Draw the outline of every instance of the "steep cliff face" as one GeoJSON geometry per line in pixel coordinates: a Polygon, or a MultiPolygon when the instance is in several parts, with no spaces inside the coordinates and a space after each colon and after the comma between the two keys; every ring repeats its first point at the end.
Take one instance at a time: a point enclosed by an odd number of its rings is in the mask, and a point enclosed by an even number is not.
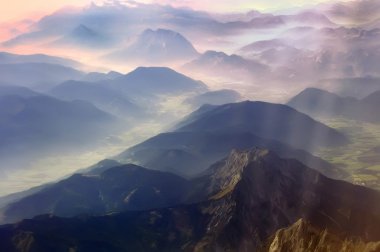
{"type": "Polygon", "coordinates": [[[0,227],[0,246],[12,251],[66,251],[143,251],[315,251],[378,251],[380,239],[380,192],[328,178],[294,160],[280,158],[275,154],[267,150],[255,149],[247,152],[233,152],[226,158],[210,168],[208,175],[193,181],[194,197],[200,199],[200,203],[191,204],[140,212],[128,212],[96,217],[79,217],[66,219],[46,216],[24,221],[18,224],[0,227]]]}
{"type": "Polygon", "coordinates": [[[347,252],[355,251],[368,252],[380,251],[380,242],[366,242],[359,238],[354,239],[350,238],[343,239],[335,234],[334,234],[326,229],[319,229],[315,227],[310,223],[302,219],[300,219],[290,227],[278,230],[273,237],[269,239],[268,245],[263,248],[262,251],[275,252],[283,252],[292,251],[296,252],[305,251],[315,252],[319,251],[332,252],[338,251],[347,252]]]}
{"type": "MultiPolygon", "coordinates": [[[[378,192],[343,182],[329,179],[294,160],[281,159],[273,153],[265,150],[252,150],[254,151],[240,153],[234,152],[215,173],[212,177],[219,177],[220,190],[216,196],[224,196],[211,204],[219,203],[215,209],[222,209],[213,212],[211,220],[206,237],[211,236],[204,250],[217,250],[221,247],[226,251],[250,251],[265,248],[271,236],[281,229],[292,225],[301,219],[307,222],[310,228],[327,232],[341,241],[342,246],[361,246],[372,241],[380,241],[380,231],[378,227],[380,220],[380,205],[378,201],[380,196],[378,192]],[[234,175],[229,174],[232,170],[234,175]]],[[[330,247],[330,239],[326,239],[320,246],[330,247]]],[[[301,240],[308,237],[302,238],[302,233],[298,235],[301,240]]],[[[215,199],[219,197],[211,196],[215,199]]]]}

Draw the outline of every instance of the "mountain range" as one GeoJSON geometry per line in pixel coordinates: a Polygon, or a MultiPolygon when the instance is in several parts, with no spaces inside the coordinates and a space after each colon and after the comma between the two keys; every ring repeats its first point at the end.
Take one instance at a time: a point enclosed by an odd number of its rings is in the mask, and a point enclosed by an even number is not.
{"type": "MultiPolygon", "coordinates": [[[[103,191],[108,186],[104,185],[103,174],[114,166],[121,167],[121,163],[134,163],[155,170],[157,174],[163,174],[169,172],[189,178],[193,180],[210,172],[209,167],[235,149],[243,150],[256,147],[272,149],[282,157],[289,158],[294,158],[328,176],[334,178],[345,178],[348,173],[305,151],[292,147],[286,135],[292,133],[282,130],[288,126],[282,125],[278,128],[272,128],[272,135],[278,137],[269,139],[265,138],[260,128],[268,124],[260,119],[262,114],[272,111],[271,115],[277,112],[294,120],[299,119],[299,125],[305,125],[305,129],[300,128],[300,132],[310,135],[313,128],[320,128],[325,129],[339,139],[344,140],[344,136],[337,132],[286,106],[259,102],[242,102],[218,106],[206,105],[185,118],[172,132],[160,134],[126,150],[114,158],[117,162],[107,160],[83,171],[84,175],[75,175],[57,184],[50,185],[34,194],[29,194],[4,208],[3,215],[6,221],[13,221],[46,213],[51,213],[61,216],[71,216],[87,212],[92,210],[99,214],[111,211],[119,211],[127,209],[125,204],[115,203],[115,198],[105,199],[112,195],[121,199],[132,193],[133,188],[110,192],[109,196],[105,196],[103,191]],[[225,128],[214,129],[216,122],[226,118],[232,118],[231,114],[240,116],[232,121],[238,124],[233,127],[226,122],[219,124],[225,128]],[[89,198],[89,202],[83,203],[85,198],[89,198]],[[61,200],[57,202],[57,194],[61,200]],[[196,125],[202,125],[201,129],[196,125]],[[35,202],[39,202],[36,207],[35,202]]],[[[187,201],[189,192],[185,192],[172,204],[179,204],[187,201]]],[[[130,179],[138,181],[146,181],[141,178],[130,179]]],[[[124,184],[126,179],[121,179],[118,183],[124,184]]],[[[133,173],[128,173],[129,177],[135,177],[133,173]]],[[[138,170],[142,167],[132,166],[138,170]]],[[[117,186],[114,180],[112,185],[117,186]]],[[[282,118],[284,122],[290,121],[282,118]]],[[[331,142],[333,137],[328,138],[331,142]]]]}
{"type": "Polygon", "coordinates": [[[92,81],[67,81],[55,86],[49,90],[48,94],[61,99],[70,101],[75,100],[82,100],[90,102],[101,109],[132,122],[137,121],[144,118],[148,115],[154,116],[157,109],[157,101],[161,97],[190,93],[197,94],[208,90],[207,86],[203,83],[192,79],[169,68],[163,67],[139,67],[127,74],[111,73],[113,77],[107,77],[109,74],[91,73],[101,79],[93,82],[92,81]]]}
{"type": "Polygon", "coordinates": [[[251,133],[245,132],[222,132],[218,133],[210,132],[170,132],[160,134],[147,140],[142,143],[132,147],[123,152],[114,158],[122,163],[131,162],[143,165],[147,168],[170,172],[187,177],[193,177],[205,172],[209,166],[218,160],[224,157],[233,149],[238,149],[242,150],[255,147],[267,148],[277,152],[282,157],[295,158],[326,175],[333,178],[343,178],[347,176],[346,172],[330,164],[322,159],[312,155],[305,151],[295,149],[287,145],[280,142],[261,138],[251,133]]]}
{"type": "Polygon", "coordinates": [[[193,177],[205,171],[211,164],[224,157],[233,149],[244,149],[256,147],[267,148],[277,152],[280,156],[288,158],[295,158],[330,177],[337,178],[342,178],[346,176],[345,172],[323,160],[308,153],[305,149],[310,150],[319,146],[340,145],[348,142],[345,136],[334,130],[287,106],[260,102],[247,102],[235,103],[217,106],[205,105],[186,117],[168,132],[160,134],[130,148],[113,158],[122,163],[132,162],[148,168],[174,173],[187,177],[193,177]],[[318,142],[309,142],[312,134],[318,134],[318,142]],[[299,126],[293,135],[293,123],[299,126]],[[273,116],[274,120],[279,118],[280,122],[270,120],[269,115],[273,116]],[[298,141],[294,134],[299,137],[298,141]]]}
{"type": "MultiPolygon", "coordinates": [[[[0,136],[2,140],[0,144],[0,155],[3,162],[1,171],[4,181],[13,181],[9,176],[19,171],[31,172],[48,159],[59,156],[78,155],[84,153],[93,153],[90,155],[98,155],[95,149],[103,147],[115,139],[118,143],[112,142],[112,148],[121,143],[120,132],[127,133],[132,128],[150,120],[163,120],[161,104],[167,99],[178,95],[191,96],[206,92],[208,88],[204,83],[192,79],[169,68],[141,67],[127,74],[112,72],[107,73],[93,72],[86,74],[78,71],[78,80],[71,80],[58,83],[54,82],[47,83],[37,92],[35,87],[42,84],[25,85],[28,87],[13,85],[0,85],[0,102],[3,109],[0,113],[0,136]],[[87,81],[80,81],[87,78],[92,79],[87,81]],[[17,154],[23,152],[22,157],[17,154]]],[[[23,78],[29,81],[33,81],[33,76],[28,76],[28,71],[21,74],[10,71],[6,73],[14,78],[23,78]]],[[[47,68],[32,72],[40,78],[55,73],[47,68]]],[[[23,64],[31,64],[41,68],[46,63],[19,63],[23,64]]],[[[70,78],[66,73],[61,73],[64,78],[70,78]]],[[[8,64],[17,69],[18,64],[8,64]]],[[[57,64],[58,68],[66,68],[57,64]]]]}
{"type": "Polygon", "coordinates": [[[307,88],[290,100],[287,104],[292,107],[304,113],[316,116],[322,116],[335,117],[340,116],[361,121],[374,122],[379,122],[380,118],[377,112],[380,104],[380,91],[377,91],[360,100],[350,97],[341,97],[335,94],[322,90],[314,88],[307,88]]]}
{"type": "MultiPolygon", "coordinates": [[[[116,42],[116,46],[122,47],[125,38],[137,36],[147,29],[157,28],[174,30],[191,39],[196,38],[202,42],[224,36],[251,32],[257,30],[271,30],[277,28],[300,26],[336,26],[333,22],[322,13],[310,10],[306,11],[302,10],[288,15],[263,13],[253,11],[230,15],[230,13],[215,15],[217,14],[185,8],[178,8],[163,5],[131,3],[125,4],[118,2],[111,2],[105,5],[92,4],[80,10],[75,11],[61,10],[44,17],[32,25],[30,29],[7,40],[3,44],[9,47],[26,44],[37,44],[47,40],[54,41],[66,37],[79,30],[79,38],[93,38],[95,42],[104,37],[110,38],[112,42],[116,42]],[[102,22],[94,22],[94,20],[102,20],[102,22]]],[[[88,39],[80,40],[89,50],[93,46],[87,44],[88,39]]],[[[63,44],[55,44],[59,48],[63,44]]]]}
{"type": "Polygon", "coordinates": [[[295,160],[289,159],[282,159],[272,152],[260,148],[245,152],[233,152],[225,159],[212,166],[210,174],[198,179],[197,188],[201,193],[198,197],[205,200],[200,202],[143,211],[130,211],[94,217],[84,215],[72,218],[64,218],[47,215],[41,216],[15,224],[5,225],[0,228],[0,246],[8,251],[52,251],[72,249],[90,251],[171,251],[175,250],[192,251],[265,251],[330,250],[339,251],[343,249],[366,251],[375,251],[379,249],[380,234],[378,228],[380,220],[380,194],[376,191],[344,182],[329,179],[295,160]]]}
{"type": "Polygon", "coordinates": [[[80,7],[63,8],[36,20],[36,16],[0,25],[0,124],[0,252],[80,252],[163,251],[268,252],[313,251],[373,252],[380,251],[380,191],[370,188],[379,188],[380,124],[380,5],[378,0],[332,1],[294,5],[262,3],[267,12],[252,10],[237,12],[228,11],[226,6],[243,9],[259,3],[190,1],[148,1],[108,0],[80,7]]]}

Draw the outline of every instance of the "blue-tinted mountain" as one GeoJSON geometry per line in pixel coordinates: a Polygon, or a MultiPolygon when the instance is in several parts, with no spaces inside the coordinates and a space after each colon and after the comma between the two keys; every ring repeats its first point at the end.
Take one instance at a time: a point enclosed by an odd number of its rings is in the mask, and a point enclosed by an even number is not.
{"type": "Polygon", "coordinates": [[[91,102],[99,108],[130,121],[138,120],[149,116],[154,116],[157,108],[157,104],[162,97],[169,95],[197,94],[207,91],[207,87],[203,82],[194,80],[169,68],[163,67],[140,67],[125,75],[121,75],[117,73],[111,73],[106,75],[112,76],[112,79],[101,80],[96,82],[74,81],[67,81],[58,85],[51,89],[48,93],[61,99],[68,100],[82,100],[91,102]]]}
{"type": "Polygon", "coordinates": [[[4,159],[13,156],[17,153],[23,153],[21,159],[30,155],[40,153],[48,153],[55,150],[59,150],[70,147],[76,147],[95,142],[106,135],[115,130],[115,125],[117,121],[114,117],[107,113],[98,109],[88,102],[81,101],[65,102],[51,97],[41,96],[22,97],[20,96],[4,96],[0,97],[0,105],[2,109],[0,112],[0,135],[2,140],[0,144],[0,154],[4,159]]]}
{"type": "Polygon", "coordinates": [[[41,94],[30,89],[25,87],[19,86],[2,86],[1,84],[0,89],[0,96],[10,96],[14,95],[24,97],[29,97],[41,95],[41,94]]]}
{"type": "Polygon", "coordinates": [[[380,105],[380,91],[376,91],[363,99],[359,101],[359,103],[351,114],[352,117],[357,119],[376,123],[380,122],[380,114],[378,111],[378,109],[380,105]]]}
{"type": "Polygon", "coordinates": [[[248,101],[244,102],[228,104],[219,106],[202,114],[198,119],[181,126],[177,131],[182,132],[190,131],[205,132],[249,132],[259,137],[279,141],[299,149],[310,150],[324,146],[339,146],[348,142],[346,137],[336,130],[329,127],[294,109],[285,105],[267,103],[265,102],[253,102],[248,101]]]}
{"type": "Polygon", "coordinates": [[[374,92],[380,90],[380,78],[370,77],[360,77],[356,78],[350,78],[332,79],[322,80],[315,85],[321,88],[345,97],[354,97],[358,99],[362,99],[374,92]]]}
{"type": "Polygon", "coordinates": [[[112,88],[123,91],[126,93],[149,95],[172,94],[180,94],[188,92],[198,92],[207,91],[207,86],[203,82],[194,80],[167,67],[139,67],[131,72],[110,82],[109,84],[112,88]]]}
{"type": "Polygon", "coordinates": [[[49,94],[60,99],[70,101],[77,100],[81,100],[89,102],[101,109],[108,112],[120,117],[133,119],[133,118],[137,119],[143,117],[144,113],[142,109],[138,106],[129,100],[129,98],[124,95],[117,90],[112,89],[105,83],[96,83],[80,81],[67,81],[55,87],[49,91],[49,94]]]}
{"type": "Polygon", "coordinates": [[[40,88],[48,86],[53,86],[67,80],[71,80],[80,79],[84,74],[81,72],[72,68],[66,67],[61,65],[44,63],[19,63],[15,64],[0,64],[1,84],[22,86],[31,87],[36,87],[40,88]]]}
{"type": "Polygon", "coordinates": [[[361,100],[350,97],[341,97],[335,94],[322,90],[314,88],[308,88],[303,91],[291,99],[288,103],[288,105],[302,112],[315,116],[320,116],[335,117],[339,116],[351,119],[370,122],[380,122],[380,117],[377,111],[380,104],[380,91],[375,92],[361,100]]]}
{"type": "Polygon", "coordinates": [[[307,88],[298,94],[286,104],[298,110],[299,111],[307,114],[325,116],[338,116],[344,114],[346,110],[350,110],[351,108],[357,101],[355,98],[347,97],[341,97],[333,93],[319,89],[315,88],[307,88]]]}
{"type": "Polygon", "coordinates": [[[28,63],[37,63],[56,64],[68,67],[77,68],[82,67],[82,64],[76,61],[70,59],[53,56],[49,55],[41,54],[36,54],[24,55],[5,52],[0,52],[0,64],[7,64],[28,63]]]}

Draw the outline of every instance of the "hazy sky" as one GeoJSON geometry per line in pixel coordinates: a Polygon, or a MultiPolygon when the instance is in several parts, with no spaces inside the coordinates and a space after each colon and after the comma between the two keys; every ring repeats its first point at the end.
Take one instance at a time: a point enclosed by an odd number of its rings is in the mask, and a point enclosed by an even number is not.
{"type": "MultiPolygon", "coordinates": [[[[150,3],[155,3],[170,4],[176,6],[187,6],[195,9],[199,9],[219,12],[228,11],[232,11],[254,9],[264,10],[267,9],[274,9],[289,8],[306,4],[310,4],[322,2],[327,2],[332,0],[138,0],[135,2],[150,3]]],[[[20,0],[13,0],[9,1],[1,0],[0,5],[1,13],[0,18],[0,22],[13,21],[18,19],[22,19],[41,16],[68,5],[80,6],[88,4],[92,2],[102,2],[102,0],[97,0],[93,1],[89,0],[34,0],[30,1],[20,0]]]]}

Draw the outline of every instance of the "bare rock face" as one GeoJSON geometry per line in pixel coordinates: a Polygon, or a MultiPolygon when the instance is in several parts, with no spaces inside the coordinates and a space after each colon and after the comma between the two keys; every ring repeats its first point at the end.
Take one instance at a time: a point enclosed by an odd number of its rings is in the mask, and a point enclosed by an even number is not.
{"type": "Polygon", "coordinates": [[[248,152],[232,152],[228,158],[215,166],[209,182],[210,203],[202,209],[211,216],[206,233],[196,247],[201,251],[218,251],[219,247],[224,251],[254,251],[258,250],[271,251],[309,251],[326,251],[341,251],[334,248],[350,251],[357,248],[369,249],[376,248],[376,241],[380,241],[380,232],[376,225],[380,222],[378,210],[380,206],[376,201],[380,196],[378,192],[343,182],[329,179],[317,172],[304,166],[296,160],[282,159],[272,152],[266,150],[256,149],[248,152]]]}
{"type": "Polygon", "coordinates": [[[270,240],[267,247],[263,251],[275,252],[296,251],[294,252],[303,251],[325,251],[327,252],[342,251],[346,252],[351,251],[361,251],[365,252],[378,251],[380,250],[380,242],[365,242],[361,239],[342,239],[338,236],[330,232],[326,229],[322,230],[314,227],[308,222],[302,219],[300,219],[290,227],[278,230],[274,236],[270,240]]]}

